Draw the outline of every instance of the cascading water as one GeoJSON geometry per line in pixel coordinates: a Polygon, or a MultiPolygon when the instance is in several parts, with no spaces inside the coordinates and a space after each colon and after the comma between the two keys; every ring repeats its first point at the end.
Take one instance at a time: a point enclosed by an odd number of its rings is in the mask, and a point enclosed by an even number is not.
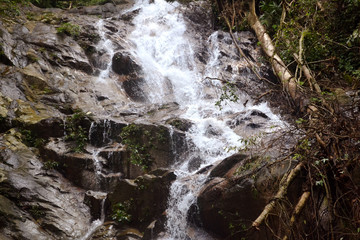
{"type": "MultiPolygon", "coordinates": [[[[231,113],[250,111],[254,108],[266,113],[270,117],[272,122],[279,122],[278,118],[272,114],[265,104],[253,106],[249,103],[245,108],[242,102],[229,104],[220,109],[215,106],[221,91],[218,83],[204,80],[208,77],[215,78],[219,77],[219,52],[216,32],[208,40],[212,54],[203,72],[199,71],[195,62],[193,48],[186,34],[186,24],[180,11],[178,2],[170,4],[162,0],[155,0],[154,3],[143,2],[136,5],[142,9],[133,21],[135,28],[129,38],[136,46],[132,54],[141,61],[146,83],[144,89],[150,103],[156,103],[177,102],[182,112],[181,118],[190,120],[193,124],[192,128],[187,132],[187,140],[194,145],[186,159],[180,159],[174,167],[178,179],[171,185],[167,214],[166,233],[160,239],[185,239],[191,235],[188,231],[187,214],[191,205],[195,203],[197,194],[206,178],[206,175],[194,174],[200,169],[232,154],[235,151],[224,151],[229,146],[240,146],[241,137],[226,125],[226,121],[231,119],[231,113]],[[213,91],[206,91],[209,85],[213,91]],[[193,162],[197,162],[196,167],[192,167],[193,162]]],[[[209,239],[208,236],[197,236],[193,239],[209,239]]],[[[239,63],[234,60],[234,66],[239,63]]],[[[239,74],[234,71],[234,75],[239,74]]]]}
{"type": "MultiPolygon", "coordinates": [[[[106,52],[105,54],[111,59],[114,55],[114,47],[111,40],[105,37],[106,30],[104,27],[104,20],[102,19],[100,19],[96,27],[97,28],[100,35],[100,41],[97,46],[98,50],[105,50],[106,52]]],[[[105,79],[109,78],[109,73],[111,68],[111,64],[108,64],[105,70],[101,71],[98,80],[101,81],[105,81],[105,79]]]]}

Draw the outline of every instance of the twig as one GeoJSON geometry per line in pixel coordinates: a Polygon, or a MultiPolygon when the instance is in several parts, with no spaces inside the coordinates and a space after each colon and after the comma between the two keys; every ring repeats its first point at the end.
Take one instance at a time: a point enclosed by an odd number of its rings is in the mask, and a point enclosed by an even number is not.
{"type": "Polygon", "coordinates": [[[271,93],[272,92],[273,92],[272,88],[271,90],[269,90],[266,92],[262,94],[255,99],[255,102],[257,102],[263,97],[271,93]]]}

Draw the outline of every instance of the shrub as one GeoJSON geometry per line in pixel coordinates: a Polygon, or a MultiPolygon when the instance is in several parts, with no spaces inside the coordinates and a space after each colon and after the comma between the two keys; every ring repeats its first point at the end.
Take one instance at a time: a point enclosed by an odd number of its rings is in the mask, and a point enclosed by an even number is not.
{"type": "Polygon", "coordinates": [[[149,152],[152,146],[151,142],[146,143],[148,144],[143,144],[142,141],[142,136],[150,134],[146,131],[142,131],[144,130],[140,127],[134,124],[131,124],[125,127],[124,127],[120,135],[124,144],[127,146],[127,149],[130,153],[130,162],[135,165],[139,166],[145,171],[149,169],[151,167],[153,160],[149,152]]]}
{"type": "Polygon", "coordinates": [[[132,221],[131,220],[131,215],[128,213],[130,209],[131,203],[132,202],[128,200],[121,203],[118,203],[113,206],[113,210],[112,219],[121,223],[128,222],[132,221]]]}
{"type": "Polygon", "coordinates": [[[80,35],[80,26],[78,25],[67,22],[60,25],[61,26],[57,28],[57,32],[59,33],[63,33],[69,36],[76,37],[80,35]]]}
{"type": "Polygon", "coordinates": [[[67,118],[65,130],[66,135],[65,138],[66,141],[75,141],[75,146],[71,150],[75,152],[82,152],[85,150],[85,146],[88,139],[87,136],[87,131],[80,125],[82,120],[85,118],[85,113],[78,111],[71,116],[67,118]]]}

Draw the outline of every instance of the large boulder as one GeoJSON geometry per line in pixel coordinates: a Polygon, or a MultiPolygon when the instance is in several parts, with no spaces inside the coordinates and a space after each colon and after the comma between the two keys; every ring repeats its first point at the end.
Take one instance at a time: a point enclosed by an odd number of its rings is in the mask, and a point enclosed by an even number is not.
{"type": "Polygon", "coordinates": [[[127,75],[139,73],[141,69],[140,65],[135,61],[133,55],[132,57],[130,53],[124,51],[115,53],[112,59],[112,67],[113,71],[120,75],[127,75]]]}
{"type": "Polygon", "coordinates": [[[132,226],[139,226],[145,229],[149,224],[155,220],[163,218],[163,214],[167,207],[167,200],[169,192],[169,188],[172,181],[177,178],[173,172],[165,170],[159,170],[154,172],[140,176],[134,180],[125,179],[117,184],[113,192],[109,193],[108,200],[112,208],[107,210],[107,217],[111,217],[113,214],[114,206],[119,203],[125,203],[129,204],[129,207],[126,212],[131,215],[130,222],[132,226]]]}
{"type": "MultiPolygon", "coordinates": [[[[209,231],[225,238],[234,238],[239,239],[242,237],[248,237],[246,231],[263,210],[266,204],[277,191],[279,182],[284,173],[292,166],[290,162],[282,162],[270,164],[266,164],[266,159],[259,157],[250,157],[238,154],[224,160],[211,171],[209,181],[202,189],[198,197],[198,210],[199,218],[196,223],[199,224],[209,231]]],[[[266,239],[266,231],[263,229],[250,236],[253,239],[266,239]]],[[[291,194],[299,196],[301,189],[293,189],[291,194]]]]}

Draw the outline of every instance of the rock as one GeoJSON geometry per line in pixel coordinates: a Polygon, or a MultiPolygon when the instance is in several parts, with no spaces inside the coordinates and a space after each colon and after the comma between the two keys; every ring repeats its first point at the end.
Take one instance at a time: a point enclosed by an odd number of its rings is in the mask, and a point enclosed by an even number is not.
{"type": "MultiPolygon", "coordinates": [[[[131,124],[124,128],[122,134],[125,134],[123,140],[127,142],[128,155],[126,156],[126,160],[134,163],[138,165],[138,169],[141,169],[141,167],[149,171],[159,168],[167,168],[174,163],[174,144],[172,144],[173,139],[171,137],[169,130],[165,126],[157,125],[135,124],[131,124]],[[137,158],[144,160],[142,164],[134,162],[137,158]]],[[[125,174],[130,178],[137,177],[133,175],[132,171],[125,174]]],[[[130,170],[134,168],[129,168],[130,170]]]]}
{"type": "Polygon", "coordinates": [[[173,118],[166,121],[166,124],[168,124],[172,126],[181,131],[188,131],[192,126],[193,125],[189,120],[176,118],[173,118]]]}
{"type": "Polygon", "coordinates": [[[158,176],[146,174],[137,178],[134,180],[121,180],[112,193],[109,193],[108,199],[113,206],[118,203],[129,201],[131,206],[128,213],[131,215],[131,224],[147,226],[156,219],[161,218],[163,213],[167,207],[167,200],[170,184],[176,177],[174,173],[170,171],[166,171],[162,176],[158,176]]]}
{"type": "Polygon", "coordinates": [[[107,193],[100,192],[96,192],[89,190],[90,191],[86,191],[85,195],[84,202],[90,208],[92,219],[92,221],[97,219],[101,219],[102,215],[104,214],[105,208],[105,200],[107,196],[107,193]]]}
{"type": "Polygon", "coordinates": [[[22,101],[24,100],[18,100],[14,103],[16,103],[15,113],[16,117],[14,120],[18,122],[23,125],[27,126],[37,124],[42,121],[50,118],[60,116],[60,114],[54,109],[50,107],[40,103],[33,104],[33,103],[22,101]]]}
{"type": "Polygon", "coordinates": [[[52,137],[56,138],[64,136],[64,127],[63,125],[64,123],[62,119],[57,117],[49,117],[51,118],[44,119],[40,121],[33,125],[29,126],[30,131],[34,133],[39,137],[46,139],[52,137]]]}
{"type": "Polygon", "coordinates": [[[130,53],[123,51],[124,52],[119,52],[115,53],[112,59],[112,67],[113,71],[120,75],[127,75],[139,73],[141,69],[140,65],[134,60],[130,53]]]}
{"type": "Polygon", "coordinates": [[[142,239],[143,235],[139,230],[132,228],[128,228],[124,230],[118,232],[116,236],[116,239],[123,240],[138,240],[142,239]]]}
{"type": "Polygon", "coordinates": [[[84,235],[89,223],[90,215],[88,207],[82,203],[84,192],[79,189],[74,187],[58,173],[52,172],[53,177],[47,175],[40,160],[35,153],[21,142],[20,135],[12,128],[8,133],[0,136],[0,148],[5,150],[0,151],[0,167],[2,173],[5,173],[6,179],[0,185],[0,232],[9,238],[12,239],[77,239],[84,235]]]}
{"type": "Polygon", "coordinates": [[[241,161],[248,157],[247,156],[243,154],[235,154],[223,160],[217,165],[212,169],[209,175],[209,178],[222,177],[226,175],[233,167],[241,161]]]}
{"type": "Polygon", "coordinates": [[[131,77],[127,79],[122,83],[124,89],[126,93],[133,101],[142,102],[146,101],[147,98],[143,90],[144,80],[143,78],[131,77]]]}
{"type": "Polygon", "coordinates": [[[96,173],[96,167],[94,163],[93,155],[86,153],[75,153],[69,152],[69,148],[68,144],[62,141],[52,139],[46,145],[42,151],[42,155],[45,159],[54,161],[54,162],[58,163],[57,169],[68,179],[74,184],[87,190],[99,190],[100,186],[100,180],[96,173]]]}
{"type": "MultiPolygon", "coordinates": [[[[258,158],[250,158],[240,154],[236,154],[224,160],[211,171],[209,180],[202,189],[198,197],[198,216],[194,213],[195,219],[200,218],[194,222],[197,224],[201,223],[204,228],[224,238],[229,237],[236,232],[236,238],[246,237],[241,232],[244,227],[248,228],[253,221],[258,217],[269,200],[269,196],[273,196],[277,191],[279,180],[288,169],[290,162],[285,162],[266,165],[266,159],[258,158]]],[[[248,237],[252,239],[266,239],[266,230],[262,229],[248,237]]],[[[294,201],[300,196],[301,191],[289,188],[289,196],[294,194],[294,197],[288,198],[294,201]]],[[[293,183],[293,186],[299,186],[299,183],[293,183]]]]}
{"type": "Polygon", "coordinates": [[[60,65],[81,70],[89,74],[91,74],[93,71],[92,67],[84,51],[75,40],[68,36],[62,36],[58,35],[56,30],[53,26],[40,23],[38,23],[30,33],[26,37],[26,42],[46,49],[51,50],[51,53],[44,51],[43,55],[48,61],[54,65],[60,65]]]}
{"type": "Polygon", "coordinates": [[[251,123],[247,124],[247,128],[248,127],[252,129],[256,129],[261,127],[261,125],[259,124],[254,123],[251,123]]]}
{"type": "Polygon", "coordinates": [[[94,122],[93,121],[89,130],[89,142],[93,145],[97,147],[105,146],[111,142],[121,142],[120,134],[122,130],[127,124],[122,122],[116,122],[112,120],[105,119],[101,119],[94,122]]]}
{"type": "Polygon", "coordinates": [[[253,110],[250,115],[253,116],[257,116],[261,117],[265,119],[270,119],[266,114],[258,110],[253,110]]]}

